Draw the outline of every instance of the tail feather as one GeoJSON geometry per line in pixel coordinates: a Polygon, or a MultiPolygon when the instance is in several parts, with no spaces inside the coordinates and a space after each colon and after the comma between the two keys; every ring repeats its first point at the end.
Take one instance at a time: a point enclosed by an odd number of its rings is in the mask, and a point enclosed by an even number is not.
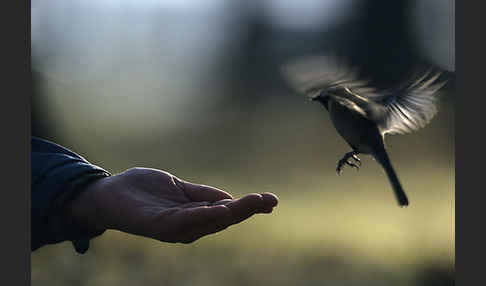
{"type": "Polygon", "coordinates": [[[396,197],[400,206],[404,207],[409,205],[409,201],[393,168],[389,158],[384,148],[375,153],[374,156],[384,169],[388,177],[394,191],[396,197]]]}

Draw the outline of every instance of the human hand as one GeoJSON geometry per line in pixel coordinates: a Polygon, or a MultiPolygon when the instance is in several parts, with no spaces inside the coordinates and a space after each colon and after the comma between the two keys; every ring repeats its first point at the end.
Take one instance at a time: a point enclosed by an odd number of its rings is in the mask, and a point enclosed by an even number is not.
{"type": "Polygon", "coordinates": [[[107,229],[114,229],[129,233],[152,238],[166,242],[173,242],[190,243],[206,235],[221,231],[248,218],[257,213],[270,213],[279,201],[274,194],[268,193],[259,194],[253,193],[236,200],[229,194],[213,187],[186,182],[164,171],[146,168],[133,168],[119,174],[98,180],[88,185],[86,190],[81,193],[66,209],[66,214],[71,221],[86,230],[97,231],[107,229]]]}

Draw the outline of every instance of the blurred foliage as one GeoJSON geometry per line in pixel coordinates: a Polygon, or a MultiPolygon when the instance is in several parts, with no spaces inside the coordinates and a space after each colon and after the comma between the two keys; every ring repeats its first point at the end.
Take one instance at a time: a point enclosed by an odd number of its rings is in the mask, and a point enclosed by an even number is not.
{"type": "MultiPolygon", "coordinates": [[[[70,243],[46,246],[32,253],[32,285],[354,285],[453,285],[455,269],[455,162],[454,151],[455,83],[452,79],[441,96],[438,114],[427,127],[412,134],[386,137],[389,154],[411,202],[411,207],[404,209],[398,207],[384,172],[369,156],[362,156],[363,166],[359,172],[347,168],[340,177],[335,172],[336,163],[349,148],[330,123],[327,112],[319,105],[295,95],[281,78],[278,67],[288,59],[309,53],[336,49],[349,58],[379,85],[388,86],[404,78],[416,63],[428,62],[416,44],[406,16],[410,6],[407,1],[361,1],[359,12],[339,25],[306,31],[284,30],[271,25],[262,13],[249,13],[236,4],[230,6],[235,15],[226,29],[233,40],[223,45],[222,54],[205,52],[201,57],[212,55],[210,64],[202,65],[181,58],[182,66],[170,64],[180,58],[167,59],[161,51],[173,26],[160,24],[198,19],[167,16],[156,20],[153,28],[162,45],[131,41],[131,26],[127,25],[115,43],[124,45],[111,53],[102,53],[95,58],[102,62],[109,59],[120,64],[103,71],[101,65],[85,75],[80,71],[88,64],[76,65],[68,61],[69,73],[83,75],[81,79],[57,72],[51,67],[64,63],[61,56],[40,53],[40,45],[47,43],[55,47],[56,37],[33,43],[33,76],[34,88],[32,122],[33,133],[71,148],[92,162],[114,173],[136,166],[159,168],[190,181],[217,186],[237,196],[252,192],[274,192],[281,200],[273,215],[257,216],[217,234],[202,239],[190,245],[167,244],[110,230],[92,241],[90,250],[84,255],[76,254],[70,243]]],[[[141,17],[131,22],[135,26],[149,19],[141,17]]],[[[80,48],[89,47],[89,43],[81,42],[80,48]]],[[[190,48],[182,45],[175,48],[183,50],[190,48]]]]}

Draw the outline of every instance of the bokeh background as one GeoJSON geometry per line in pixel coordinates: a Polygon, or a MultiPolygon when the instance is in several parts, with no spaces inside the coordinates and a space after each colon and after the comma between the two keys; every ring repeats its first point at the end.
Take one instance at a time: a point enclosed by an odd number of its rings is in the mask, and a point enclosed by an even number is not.
{"type": "Polygon", "coordinates": [[[32,133],[68,147],[113,173],[137,166],[163,169],[187,180],[217,186],[239,196],[251,192],[274,192],[281,202],[272,215],[261,215],[189,245],[167,244],[111,230],[92,241],[90,250],[84,255],[77,255],[69,242],[44,247],[32,253],[32,285],[383,285],[454,285],[455,262],[455,201],[454,135],[455,99],[454,0],[413,1],[397,0],[259,0],[235,1],[213,0],[118,0],[32,1],[32,133]],[[426,63],[445,70],[444,76],[450,79],[441,96],[438,114],[426,128],[412,134],[386,137],[389,154],[411,201],[409,209],[398,208],[384,173],[375,161],[364,155],[361,171],[346,169],[340,178],[335,172],[336,163],[349,148],[332,127],[327,113],[321,106],[296,95],[284,80],[279,70],[283,63],[302,56],[329,52],[345,56],[379,87],[389,87],[404,79],[417,65],[426,63]]]}

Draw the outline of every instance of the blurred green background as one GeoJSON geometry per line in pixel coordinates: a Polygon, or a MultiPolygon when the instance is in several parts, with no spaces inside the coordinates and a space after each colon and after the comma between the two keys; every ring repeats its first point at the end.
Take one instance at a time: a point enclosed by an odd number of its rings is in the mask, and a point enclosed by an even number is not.
{"type": "Polygon", "coordinates": [[[274,192],[281,202],[271,215],[260,215],[189,245],[167,244],[110,230],[92,241],[90,250],[84,255],[77,254],[70,243],[46,246],[32,253],[32,285],[431,285],[453,285],[455,269],[455,215],[454,120],[455,114],[454,1],[257,1],[228,1],[208,0],[186,1],[52,1],[32,2],[32,61],[34,92],[32,99],[32,133],[71,148],[92,162],[114,173],[136,166],[164,169],[186,180],[220,187],[238,197],[250,192],[274,192]],[[389,86],[404,78],[419,63],[432,64],[446,70],[446,76],[452,79],[441,95],[438,114],[426,128],[412,134],[386,137],[389,154],[411,202],[410,208],[399,209],[383,170],[368,156],[362,156],[363,166],[358,173],[348,167],[340,177],[335,172],[336,163],[349,148],[333,128],[324,108],[292,93],[279,72],[280,65],[298,56],[335,50],[347,57],[379,86],[389,86]]]}

